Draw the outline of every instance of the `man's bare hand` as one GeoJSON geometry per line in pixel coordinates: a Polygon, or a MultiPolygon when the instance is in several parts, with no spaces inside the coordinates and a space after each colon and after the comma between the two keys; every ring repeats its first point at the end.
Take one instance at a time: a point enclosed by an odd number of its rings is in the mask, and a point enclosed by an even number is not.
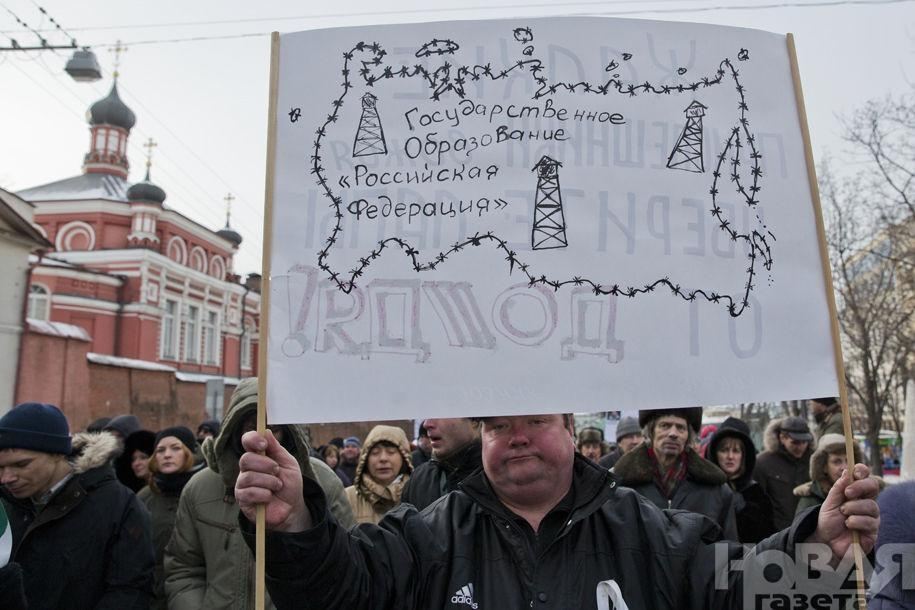
{"type": "Polygon", "coordinates": [[[311,528],[311,516],[303,497],[301,469],[295,458],[281,446],[269,428],[263,436],[253,430],[242,435],[242,444],[245,450],[239,462],[240,473],[236,481],[235,496],[241,510],[250,521],[255,522],[257,506],[261,504],[266,506],[266,529],[288,532],[299,532],[311,528]]]}
{"type": "Polygon", "coordinates": [[[879,509],[876,500],[879,490],[878,482],[870,476],[870,469],[862,464],[855,464],[853,483],[849,472],[845,472],[832,487],[820,509],[817,529],[814,536],[815,540],[829,545],[836,559],[842,560],[852,543],[852,531],[858,531],[863,552],[868,554],[874,547],[880,522],[879,509]]]}

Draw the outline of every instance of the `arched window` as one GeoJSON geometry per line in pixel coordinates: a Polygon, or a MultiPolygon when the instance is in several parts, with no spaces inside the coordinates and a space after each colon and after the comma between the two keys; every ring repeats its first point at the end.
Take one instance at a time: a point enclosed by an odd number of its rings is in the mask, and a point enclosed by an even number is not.
{"type": "Polygon", "coordinates": [[[39,284],[32,284],[29,289],[28,300],[28,308],[27,317],[33,319],[45,321],[49,319],[50,305],[50,293],[47,288],[39,284]]]}
{"type": "Polygon", "coordinates": [[[226,270],[225,263],[222,257],[214,254],[210,262],[210,275],[221,280],[225,280],[226,270]]]}
{"type": "Polygon", "coordinates": [[[204,250],[198,246],[196,246],[191,250],[190,259],[190,267],[195,270],[204,273],[207,271],[207,263],[206,254],[204,250]]]}
{"type": "Polygon", "coordinates": [[[176,262],[181,265],[185,265],[187,258],[187,247],[183,239],[178,236],[174,236],[169,239],[166,250],[168,258],[176,262]]]}

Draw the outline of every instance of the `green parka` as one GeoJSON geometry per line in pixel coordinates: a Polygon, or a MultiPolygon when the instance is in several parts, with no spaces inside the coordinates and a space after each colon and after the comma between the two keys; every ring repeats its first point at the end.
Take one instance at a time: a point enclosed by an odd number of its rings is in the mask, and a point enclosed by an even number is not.
{"type": "MultiPolygon", "coordinates": [[[[151,605],[151,610],[167,610],[167,598],[165,594],[163,564],[165,547],[171,538],[175,523],[180,494],[183,488],[166,491],[159,490],[147,485],[137,492],[137,496],[147,508],[150,514],[152,538],[156,561],[155,572],[154,599],[151,605]]],[[[190,471],[181,473],[181,477],[190,477],[206,468],[206,463],[198,446],[195,457],[195,462],[190,471]]],[[[184,481],[190,482],[185,478],[184,481]]]]}
{"type": "MultiPolygon", "coordinates": [[[[174,532],[165,550],[164,564],[166,592],[169,610],[246,609],[253,608],[254,592],[254,556],[247,548],[238,529],[239,509],[234,497],[234,485],[239,472],[238,461],[242,451],[239,439],[242,420],[257,409],[257,378],[241,380],[233,395],[218,436],[205,441],[202,448],[208,467],[195,475],[185,487],[180,497],[174,532]]],[[[328,497],[331,513],[347,528],[353,524],[352,512],[343,492],[342,483],[329,467],[316,458],[310,458],[306,432],[301,427],[287,424],[284,428],[283,445],[296,457],[304,474],[316,479],[328,497]]],[[[274,608],[268,599],[267,608],[274,608]]]]}

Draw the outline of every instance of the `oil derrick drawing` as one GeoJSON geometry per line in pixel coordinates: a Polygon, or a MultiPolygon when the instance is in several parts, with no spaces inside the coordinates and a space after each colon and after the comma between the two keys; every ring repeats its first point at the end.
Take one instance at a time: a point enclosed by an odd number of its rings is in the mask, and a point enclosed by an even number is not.
{"type": "Polygon", "coordinates": [[[562,205],[558,169],[563,164],[545,155],[531,170],[537,172],[538,178],[535,197],[534,218],[532,233],[532,249],[536,250],[562,248],[567,246],[564,215],[562,205]]]}
{"type": "Polygon", "coordinates": [[[678,169],[698,173],[704,172],[702,118],[707,107],[697,101],[693,101],[684,111],[687,117],[687,121],[677,142],[668,159],[667,167],[671,169],[678,169]]]}
{"type": "Polygon", "coordinates": [[[377,108],[377,97],[370,93],[365,93],[362,98],[362,112],[354,141],[353,152],[353,157],[367,156],[379,154],[387,154],[387,148],[381,123],[377,108]]]}

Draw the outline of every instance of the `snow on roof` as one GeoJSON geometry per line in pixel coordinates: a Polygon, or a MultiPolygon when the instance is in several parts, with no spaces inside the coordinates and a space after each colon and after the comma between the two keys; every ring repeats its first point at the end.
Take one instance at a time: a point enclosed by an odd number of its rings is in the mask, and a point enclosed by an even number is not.
{"type": "Polygon", "coordinates": [[[233,377],[226,377],[219,375],[215,375],[199,373],[191,373],[179,371],[176,371],[176,378],[181,381],[196,383],[205,383],[210,380],[219,379],[223,380],[226,385],[237,385],[241,381],[237,378],[233,377]]]}
{"type": "Polygon", "coordinates": [[[28,331],[41,334],[75,339],[88,342],[91,341],[91,337],[87,331],[83,328],[75,325],[57,322],[27,318],[28,331]]]}
{"type": "Polygon", "coordinates": [[[103,365],[154,371],[166,371],[173,372],[177,370],[174,367],[149,361],[119,357],[89,352],[86,359],[94,363],[103,365]]]}
{"type": "Polygon", "coordinates": [[[27,189],[16,193],[19,197],[31,202],[98,199],[111,199],[119,201],[127,201],[126,192],[130,182],[118,176],[105,174],[92,173],[80,175],[27,189]]]}

